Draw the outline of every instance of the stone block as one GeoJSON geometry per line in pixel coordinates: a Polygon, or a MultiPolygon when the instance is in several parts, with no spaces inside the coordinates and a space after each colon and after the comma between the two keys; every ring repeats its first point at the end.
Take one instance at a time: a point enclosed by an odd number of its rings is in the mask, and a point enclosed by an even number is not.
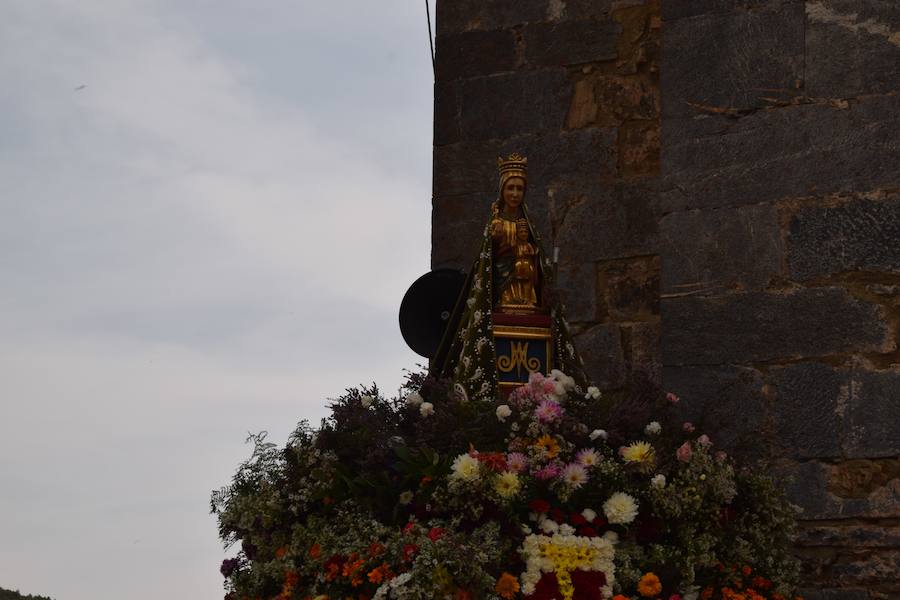
{"type": "Polygon", "coordinates": [[[528,64],[541,67],[548,66],[564,66],[602,61],[613,60],[617,57],[617,40],[622,27],[616,23],[591,20],[580,20],[530,24],[525,27],[523,33],[525,48],[525,59],[528,64]]]}
{"type": "Polygon", "coordinates": [[[796,542],[799,546],[831,547],[850,546],[857,547],[900,547],[900,526],[880,524],[820,525],[813,523],[800,529],[796,542]]]}
{"type": "Polygon", "coordinates": [[[680,0],[676,2],[663,0],[661,4],[663,21],[668,21],[708,14],[727,14],[743,10],[766,11],[780,11],[784,4],[791,4],[802,3],[803,0],[680,0]]]}
{"type": "Polygon", "coordinates": [[[806,52],[804,93],[812,97],[835,98],[850,98],[866,94],[888,93],[900,91],[900,4],[880,0],[817,0],[806,3],[807,25],[805,39],[806,52]]]}
{"type": "Polygon", "coordinates": [[[856,370],[853,374],[849,403],[846,407],[846,428],[844,432],[844,449],[847,456],[854,458],[868,458],[900,456],[900,371],[862,371],[856,370]]]}
{"type": "Polygon", "coordinates": [[[433,202],[432,221],[432,252],[431,265],[433,269],[444,267],[460,268],[469,270],[479,250],[483,231],[490,213],[491,196],[475,194],[436,197],[433,202]]]}
{"type": "Polygon", "coordinates": [[[772,436],[766,423],[768,412],[764,390],[765,382],[761,373],[754,369],[734,366],[718,367],[676,367],[664,366],[663,371],[663,385],[665,390],[676,394],[680,399],[677,409],[680,420],[692,422],[699,432],[708,434],[716,445],[736,455],[757,457],[762,454],[766,446],[765,441],[772,436]]]}
{"type": "Polygon", "coordinates": [[[434,148],[434,188],[436,197],[478,193],[496,199],[498,190],[497,158],[515,151],[529,158],[527,202],[532,212],[549,211],[547,189],[556,186],[563,192],[557,196],[560,205],[568,201],[567,192],[575,187],[591,188],[615,176],[617,159],[615,129],[589,128],[583,130],[511,137],[507,139],[460,143],[434,148]]]}
{"type": "Polygon", "coordinates": [[[512,30],[498,30],[494,31],[470,31],[440,36],[436,39],[435,74],[436,81],[446,81],[505,72],[514,69],[516,59],[515,38],[512,30]]]}
{"type": "MultiPolygon", "coordinates": [[[[652,182],[625,183],[577,189],[567,196],[572,202],[558,233],[559,245],[572,260],[593,261],[605,260],[623,257],[656,254],[658,245],[658,219],[657,194],[652,182]]],[[[563,197],[563,193],[558,191],[557,198],[563,197]]]]}
{"type": "Polygon", "coordinates": [[[590,322],[595,321],[597,312],[597,286],[596,265],[592,263],[565,263],[559,265],[556,282],[560,298],[565,307],[567,320],[573,323],[590,322]]]}
{"type": "Polygon", "coordinates": [[[847,404],[850,392],[850,372],[835,369],[825,364],[812,362],[795,364],[785,367],[772,369],[769,374],[777,398],[772,407],[776,434],[774,441],[781,451],[794,458],[835,458],[841,455],[840,435],[843,423],[843,412],[847,404]]]}
{"type": "Polygon", "coordinates": [[[697,210],[669,213],[660,220],[660,249],[663,263],[662,280],[663,293],[681,293],[716,294],[726,290],[755,290],[765,288],[773,277],[780,275],[782,255],[781,233],[778,212],[774,206],[763,204],[732,209],[697,210]]]}
{"type": "Polygon", "coordinates": [[[570,104],[572,86],[565,68],[531,70],[463,80],[460,89],[460,126],[463,139],[475,141],[497,138],[507,138],[518,135],[550,131],[559,131],[563,127],[570,104]]]}
{"type": "Polygon", "coordinates": [[[661,382],[660,326],[660,322],[656,322],[635,323],[623,328],[627,342],[624,348],[626,361],[631,370],[642,370],[652,381],[661,382]]]}
{"type": "Polygon", "coordinates": [[[454,143],[460,141],[461,134],[459,116],[459,108],[461,100],[459,96],[459,82],[455,81],[434,83],[434,105],[433,142],[436,147],[454,143]]]}
{"type": "Polygon", "coordinates": [[[642,256],[632,258],[612,260],[598,263],[598,286],[603,298],[603,319],[619,322],[658,321],[659,313],[659,290],[660,262],[658,256],[642,256]]]}
{"type": "Polygon", "coordinates": [[[788,3],[776,11],[735,11],[722,14],[712,13],[689,19],[679,19],[666,24],[662,50],[661,81],[664,116],[679,117],[702,114],[701,106],[713,110],[745,110],[765,106],[770,103],[764,98],[795,96],[803,77],[805,16],[802,3],[788,3]]]}
{"type": "Polygon", "coordinates": [[[745,363],[778,359],[808,358],[848,352],[889,351],[896,347],[890,336],[879,307],[853,298],[846,290],[839,288],[817,288],[777,292],[751,292],[711,297],[662,298],[663,339],[662,343],[664,364],[671,365],[745,363]]]}
{"type": "Polygon", "coordinates": [[[566,124],[570,128],[578,128],[591,125],[606,126],[620,126],[629,121],[651,121],[658,127],[660,107],[660,95],[658,83],[648,74],[623,75],[614,75],[598,72],[593,72],[575,82],[571,107],[566,124]]]}
{"type": "Polygon", "coordinates": [[[437,0],[435,9],[437,35],[442,35],[473,30],[490,30],[508,28],[527,22],[543,21],[548,18],[548,0],[503,0],[488,2],[481,0],[437,0]]]}
{"type": "Polygon", "coordinates": [[[585,369],[589,379],[602,389],[613,389],[623,387],[627,374],[619,326],[611,324],[593,326],[574,338],[579,352],[585,361],[585,369]]]}
{"type": "Polygon", "coordinates": [[[884,201],[854,200],[838,206],[807,207],[800,210],[790,219],[787,238],[787,258],[789,275],[794,279],[805,280],[855,271],[873,271],[900,274],[900,194],[884,201]]]}
{"type": "Polygon", "coordinates": [[[864,518],[871,519],[890,519],[900,517],[900,478],[895,477],[885,481],[880,480],[864,489],[862,497],[844,497],[837,494],[843,493],[845,477],[841,470],[841,464],[831,465],[815,461],[783,465],[777,470],[777,475],[786,479],[787,484],[785,489],[791,502],[800,506],[803,511],[799,517],[805,520],[838,520],[864,518]]]}
{"type": "MultiPolygon", "coordinates": [[[[736,119],[720,116],[692,119],[664,119],[662,126],[662,206],[665,212],[689,209],[747,205],[794,197],[846,193],[897,187],[900,175],[900,96],[867,97],[843,106],[825,103],[800,105],[758,112],[736,119]]],[[[670,100],[664,95],[664,104],[670,100]]]]}
{"type": "Polygon", "coordinates": [[[829,589],[813,588],[802,588],[800,591],[800,596],[806,600],[869,600],[870,597],[866,589],[856,588],[833,588],[829,589]]]}
{"type": "Polygon", "coordinates": [[[834,584],[848,586],[874,585],[887,582],[896,583],[897,576],[900,571],[900,550],[886,550],[875,553],[868,553],[850,552],[843,556],[833,564],[829,565],[828,572],[830,579],[834,584]]]}
{"type": "Polygon", "coordinates": [[[436,23],[438,34],[454,33],[472,30],[489,30],[514,27],[521,24],[548,21],[553,22],[574,19],[599,19],[608,15],[612,0],[498,0],[488,2],[484,0],[438,0],[436,8],[436,23]]]}

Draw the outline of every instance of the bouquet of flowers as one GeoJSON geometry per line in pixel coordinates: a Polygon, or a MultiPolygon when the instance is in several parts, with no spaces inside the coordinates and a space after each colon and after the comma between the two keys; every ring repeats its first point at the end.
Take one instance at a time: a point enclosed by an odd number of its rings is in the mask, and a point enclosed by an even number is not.
{"type": "Polygon", "coordinates": [[[784,600],[792,597],[798,566],[788,551],[797,513],[769,477],[740,465],[691,424],[678,419],[678,397],[645,390],[615,401],[593,387],[580,394],[570,377],[555,370],[548,375],[532,374],[528,382],[496,402],[465,402],[438,381],[413,374],[399,398],[385,399],[376,387],[353,389],[332,404],[332,415],[315,431],[302,422],[283,449],[255,435],[253,456],[240,467],[231,485],[213,494],[211,505],[225,545],[240,543],[240,550],[221,564],[229,599],[328,600],[434,599],[617,600],[647,598],[669,600],[784,600]]]}

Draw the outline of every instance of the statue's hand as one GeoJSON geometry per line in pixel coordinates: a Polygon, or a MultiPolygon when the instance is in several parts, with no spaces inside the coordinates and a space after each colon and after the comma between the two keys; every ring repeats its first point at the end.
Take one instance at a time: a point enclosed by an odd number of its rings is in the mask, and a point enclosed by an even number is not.
{"type": "Polygon", "coordinates": [[[502,232],[502,228],[503,224],[501,219],[493,219],[491,222],[491,233],[492,237],[499,236],[502,232]]]}

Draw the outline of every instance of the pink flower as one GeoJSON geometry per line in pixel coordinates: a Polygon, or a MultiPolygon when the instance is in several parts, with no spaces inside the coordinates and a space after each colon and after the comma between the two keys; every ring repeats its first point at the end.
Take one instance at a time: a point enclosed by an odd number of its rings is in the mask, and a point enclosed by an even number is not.
{"type": "Polygon", "coordinates": [[[706,434],[702,434],[702,435],[698,437],[697,441],[700,445],[704,447],[708,447],[712,445],[712,443],[710,439],[706,434]]]}
{"type": "Polygon", "coordinates": [[[554,394],[556,389],[556,382],[551,379],[544,379],[541,385],[541,390],[544,395],[554,394]]]}
{"type": "Polygon", "coordinates": [[[694,425],[692,423],[688,422],[684,422],[682,428],[684,432],[688,433],[692,433],[695,429],[694,425]]]}
{"type": "Polygon", "coordinates": [[[548,463],[547,465],[533,473],[534,477],[540,480],[548,480],[553,479],[559,475],[560,471],[560,467],[558,463],[548,463]]]}
{"type": "Polygon", "coordinates": [[[676,455],[677,459],[682,462],[686,463],[690,461],[692,454],[692,448],[690,442],[686,442],[676,450],[676,455]]]}
{"type": "Polygon", "coordinates": [[[681,595],[677,594],[672,594],[669,598],[669,600],[682,600],[682,599],[681,595]]]}
{"type": "Polygon", "coordinates": [[[678,396],[673,393],[670,392],[666,394],[666,400],[673,405],[678,403],[680,399],[679,398],[678,396]]]}
{"type": "Polygon", "coordinates": [[[539,371],[534,371],[529,373],[529,377],[528,382],[530,384],[540,384],[545,379],[543,375],[539,371]]]}
{"type": "Polygon", "coordinates": [[[521,473],[527,468],[527,459],[525,455],[519,452],[512,452],[507,455],[506,462],[508,469],[516,473],[521,473]]]}
{"type": "Polygon", "coordinates": [[[535,415],[539,421],[547,423],[556,421],[563,415],[563,409],[558,403],[553,400],[546,399],[542,401],[535,411],[535,415]]]}
{"type": "Polygon", "coordinates": [[[722,451],[717,451],[715,455],[715,459],[719,462],[721,463],[725,461],[727,457],[727,456],[726,452],[722,451]]]}

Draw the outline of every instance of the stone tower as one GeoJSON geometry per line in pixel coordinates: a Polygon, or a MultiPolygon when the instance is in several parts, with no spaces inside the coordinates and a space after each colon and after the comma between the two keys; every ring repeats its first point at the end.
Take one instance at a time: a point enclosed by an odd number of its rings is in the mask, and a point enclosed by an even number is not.
{"type": "Polygon", "coordinates": [[[496,196],[495,158],[515,150],[530,156],[528,205],[547,246],[559,246],[561,291],[592,377],[608,388],[621,387],[636,370],[647,371],[678,395],[697,420],[718,423],[721,443],[771,457],[778,470],[793,476],[792,497],[804,510],[804,526],[798,549],[804,559],[808,599],[898,597],[900,565],[900,306],[900,3],[878,0],[438,0],[434,141],[433,267],[469,267],[489,204],[496,196]]]}

